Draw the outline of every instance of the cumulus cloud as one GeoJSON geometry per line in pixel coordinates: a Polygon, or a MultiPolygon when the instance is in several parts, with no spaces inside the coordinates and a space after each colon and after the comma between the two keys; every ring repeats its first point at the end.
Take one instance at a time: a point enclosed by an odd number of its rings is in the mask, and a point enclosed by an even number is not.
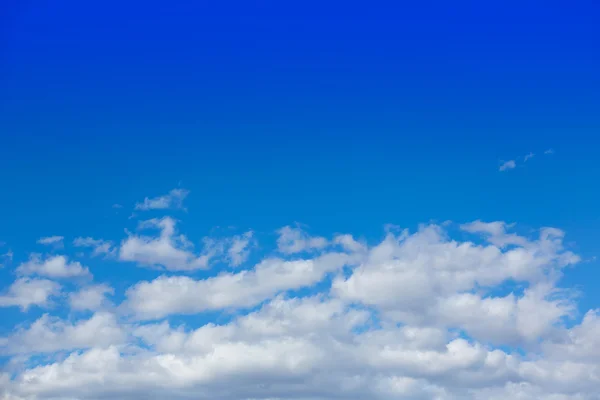
{"type": "MultiPolygon", "coordinates": [[[[96,311],[84,319],[54,317],[46,314],[0,338],[0,351],[16,360],[27,360],[13,373],[0,375],[0,398],[13,400],[65,398],[83,400],[104,398],[137,399],[144,398],[203,399],[392,400],[397,398],[451,400],[525,399],[566,400],[595,400],[600,382],[600,310],[591,310],[578,319],[576,299],[568,289],[559,289],[560,277],[580,259],[563,244],[565,233],[555,228],[543,228],[531,236],[512,232],[519,226],[499,221],[486,222],[478,220],[460,226],[465,233],[456,237],[439,225],[424,225],[414,232],[390,228],[378,243],[362,242],[345,233],[315,242],[305,233],[291,233],[275,256],[267,255],[251,268],[191,277],[171,274],[136,283],[121,294],[106,285],[91,285],[69,295],[71,307],[96,311]],[[125,299],[112,313],[104,306],[107,293],[125,299]],[[172,318],[178,314],[199,314],[192,318],[172,318]]],[[[157,219],[148,225],[175,241],[174,225],[157,219]]],[[[240,235],[223,245],[237,255],[248,247],[231,245],[245,237],[240,235]]],[[[186,238],[179,238],[179,249],[191,254],[186,238]]],[[[192,263],[196,256],[187,256],[179,259],[192,263]]]]}
{"type": "Polygon", "coordinates": [[[81,320],[74,324],[63,321],[45,314],[26,328],[17,329],[11,336],[0,338],[0,352],[4,354],[30,354],[51,353],[59,351],[109,346],[121,343],[125,337],[125,332],[118,324],[114,315],[102,312],[94,314],[90,319],[81,320]]]}
{"type": "Polygon", "coordinates": [[[500,165],[499,170],[500,171],[504,171],[508,170],[513,169],[516,167],[516,163],[514,160],[510,160],[505,162],[504,162],[500,165]]]}
{"type": "Polygon", "coordinates": [[[112,304],[110,302],[106,296],[114,294],[114,289],[106,284],[98,284],[82,288],[78,291],[69,294],[69,302],[71,310],[83,311],[88,310],[95,311],[100,310],[112,304]]]}
{"type": "Polygon", "coordinates": [[[135,204],[135,210],[145,211],[149,210],[166,209],[183,209],[183,202],[188,195],[190,191],[183,189],[172,189],[168,194],[154,198],[150,198],[146,197],[143,201],[135,204]]]}
{"type": "Polygon", "coordinates": [[[222,273],[217,276],[203,280],[197,280],[183,276],[169,277],[163,276],[151,281],[140,282],[127,291],[127,309],[135,314],[137,318],[148,319],[160,318],[170,314],[188,314],[233,307],[250,308],[276,294],[282,291],[312,286],[322,280],[327,273],[336,271],[344,266],[356,261],[353,257],[342,253],[328,253],[313,259],[288,261],[275,258],[263,260],[251,270],[246,270],[236,273],[222,273]]]}
{"type": "Polygon", "coordinates": [[[91,274],[88,268],[81,265],[81,263],[74,261],[69,262],[68,258],[63,255],[50,256],[45,258],[38,254],[32,254],[27,262],[20,264],[16,271],[20,275],[34,275],[53,278],[64,278],[87,277],[91,277],[91,274]]]}
{"type": "Polygon", "coordinates": [[[0,297],[0,307],[9,307],[16,306],[25,311],[32,306],[48,307],[49,303],[50,297],[58,295],[61,289],[60,285],[50,280],[44,279],[18,278],[0,297]]]}
{"type": "MultiPolygon", "coordinates": [[[[389,234],[383,242],[371,249],[366,262],[361,265],[348,277],[338,277],[333,281],[332,290],[338,296],[347,300],[377,307],[385,316],[396,323],[438,325],[446,327],[460,327],[486,341],[498,340],[491,335],[501,327],[513,329],[503,340],[532,340],[573,309],[568,301],[550,300],[552,293],[552,283],[563,267],[579,262],[579,257],[569,251],[564,250],[562,244],[562,232],[541,229],[538,240],[513,240],[509,242],[516,246],[505,250],[506,239],[491,245],[479,245],[469,242],[460,243],[446,238],[439,226],[425,226],[413,235],[399,235],[389,234]],[[532,287],[519,298],[513,294],[503,297],[493,297],[493,288],[508,281],[522,282],[532,287]],[[536,317],[519,317],[518,309],[527,309],[526,315],[536,308],[540,311],[536,317]],[[470,325],[469,318],[474,318],[478,326],[470,325]]],[[[504,236],[504,223],[488,224],[478,221],[465,227],[504,236]]]]}
{"type": "Polygon", "coordinates": [[[160,229],[159,236],[130,235],[121,244],[119,251],[119,259],[123,261],[133,261],[143,266],[160,267],[173,271],[188,271],[208,268],[210,260],[214,257],[221,254],[223,250],[223,244],[209,239],[204,240],[204,248],[202,254],[197,254],[192,251],[194,246],[184,235],[177,235],[175,227],[176,223],[172,218],[167,217],[160,219],[152,219],[141,223],[141,228],[146,229],[151,228],[160,229]]]}

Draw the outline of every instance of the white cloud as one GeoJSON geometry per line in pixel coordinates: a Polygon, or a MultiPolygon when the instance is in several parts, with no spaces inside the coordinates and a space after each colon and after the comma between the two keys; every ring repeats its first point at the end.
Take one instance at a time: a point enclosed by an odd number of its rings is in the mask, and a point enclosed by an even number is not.
{"type": "Polygon", "coordinates": [[[554,154],[554,150],[552,149],[548,149],[543,153],[546,155],[550,155],[554,154]]]}
{"type": "Polygon", "coordinates": [[[63,236],[51,236],[49,237],[43,237],[38,240],[37,243],[41,244],[46,245],[62,246],[64,238],[63,236]]]}
{"type": "Polygon", "coordinates": [[[157,209],[183,209],[183,203],[184,199],[189,195],[189,191],[184,189],[172,189],[168,194],[154,198],[150,198],[146,197],[143,202],[137,203],[135,205],[135,210],[139,210],[143,211],[157,209]]]}
{"type": "Polygon", "coordinates": [[[158,237],[131,235],[122,242],[119,252],[119,259],[123,261],[132,261],[144,266],[159,266],[172,271],[188,271],[208,268],[210,260],[216,256],[221,254],[223,250],[223,245],[210,239],[205,239],[203,252],[197,255],[192,251],[193,245],[184,235],[176,235],[175,220],[169,217],[154,219],[142,222],[140,226],[145,229],[150,228],[161,229],[158,237]]]}
{"type": "Polygon", "coordinates": [[[83,247],[92,248],[92,256],[112,256],[116,255],[117,250],[114,246],[113,242],[100,239],[96,239],[89,237],[78,237],[73,241],[73,245],[77,247],[83,247]]]}
{"type": "Polygon", "coordinates": [[[45,314],[26,329],[22,328],[17,330],[14,334],[8,337],[0,338],[0,353],[7,354],[32,353],[52,353],[57,351],[101,347],[122,343],[125,338],[125,332],[118,324],[115,316],[109,313],[102,312],[94,314],[89,320],[80,320],[75,325],[45,314]]]}
{"type": "Polygon", "coordinates": [[[224,325],[209,324],[193,330],[172,327],[167,323],[142,325],[129,332],[150,348],[127,354],[120,347],[125,336],[108,320],[92,324],[96,330],[106,329],[113,334],[101,337],[89,334],[92,329],[82,329],[88,321],[75,325],[43,321],[38,333],[16,337],[17,349],[47,351],[60,347],[87,347],[96,341],[101,342],[85,352],[74,352],[63,360],[29,369],[5,386],[16,396],[36,396],[41,399],[56,397],[90,399],[109,394],[121,398],[183,398],[328,399],[341,398],[355,400],[368,398],[386,400],[406,397],[417,399],[503,399],[507,398],[592,400],[596,394],[598,358],[586,365],[552,359],[527,359],[456,337],[444,330],[409,326],[392,326],[355,333],[369,318],[363,311],[348,309],[340,300],[318,297],[291,299],[278,297],[264,305],[261,309],[224,325]],[[54,346],[46,350],[38,338],[57,334],[54,346]],[[69,341],[62,339],[56,332],[64,333],[78,339],[69,341]]]}
{"type": "Polygon", "coordinates": [[[7,307],[16,306],[25,311],[32,306],[48,307],[50,297],[58,295],[60,291],[61,286],[58,284],[49,280],[43,279],[20,278],[13,283],[4,294],[0,295],[0,307],[7,307]]]}
{"type": "Polygon", "coordinates": [[[322,249],[328,245],[328,241],[322,237],[311,237],[301,229],[288,226],[285,226],[277,231],[279,237],[277,241],[278,249],[282,254],[291,254],[298,253],[306,251],[322,249]]]}
{"type": "Polygon", "coordinates": [[[20,275],[35,275],[53,278],[91,277],[91,274],[88,268],[83,266],[79,262],[75,261],[69,262],[67,257],[63,255],[50,256],[43,259],[39,254],[32,254],[27,262],[22,263],[17,269],[16,272],[20,275]]]}
{"type": "Polygon", "coordinates": [[[416,234],[408,235],[404,232],[399,236],[389,234],[383,242],[371,249],[366,261],[349,276],[336,278],[332,285],[333,292],[341,298],[377,307],[388,318],[396,323],[417,324],[438,324],[447,328],[460,327],[486,341],[508,342],[533,340],[549,330],[553,324],[573,310],[569,301],[552,299],[552,284],[563,267],[579,262],[579,257],[563,248],[561,230],[541,229],[538,240],[529,240],[519,237],[512,238],[504,233],[505,223],[484,223],[478,221],[462,226],[477,232],[482,231],[491,234],[490,240],[496,244],[484,246],[448,240],[439,226],[422,227],[416,234]],[[529,285],[530,289],[521,296],[494,297],[491,289],[510,280],[529,285]],[[494,336],[502,328],[506,334],[502,336],[494,336]],[[507,243],[514,244],[513,248],[503,248],[507,243]],[[535,318],[530,315],[534,309],[538,310],[535,318]],[[523,310],[525,317],[520,317],[519,310],[523,310]]]}
{"type": "Polygon", "coordinates": [[[523,246],[527,244],[528,240],[525,238],[513,233],[507,233],[506,230],[513,227],[515,224],[508,224],[502,221],[488,222],[482,222],[481,220],[477,220],[470,223],[463,224],[459,227],[466,232],[483,234],[490,243],[498,247],[502,248],[508,245],[514,245],[523,246]]]}
{"type": "MultiPolygon", "coordinates": [[[[35,400],[116,398],[128,400],[170,398],[174,400],[201,399],[389,400],[403,398],[422,400],[503,400],[509,398],[528,400],[596,400],[600,381],[600,310],[590,310],[579,322],[571,291],[557,288],[561,275],[580,258],[563,246],[564,232],[553,228],[542,228],[533,237],[510,232],[518,226],[500,221],[484,222],[479,220],[460,226],[465,232],[483,236],[483,241],[455,240],[442,226],[423,225],[415,233],[390,228],[381,243],[359,242],[349,235],[336,234],[328,245],[311,246],[308,235],[300,235],[300,244],[292,239],[289,254],[312,250],[310,255],[275,258],[267,256],[252,268],[231,273],[221,272],[209,277],[165,276],[133,285],[125,292],[125,300],[119,307],[121,318],[107,311],[106,295],[116,293],[107,285],[90,286],[68,296],[72,307],[96,311],[89,319],[77,319],[77,312],[62,320],[47,314],[0,337],[0,351],[12,355],[10,373],[0,374],[0,400],[35,400]],[[151,323],[133,323],[123,318],[131,315],[140,319],[159,319],[151,323]],[[177,314],[199,314],[191,318],[167,318],[177,314]]],[[[161,228],[161,236],[176,237],[174,225],[155,220],[143,225],[161,228]]],[[[232,246],[242,235],[219,242],[238,255],[247,246],[232,246]]],[[[190,254],[188,239],[179,237],[177,244],[190,254]]]]}
{"type": "Polygon", "coordinates": [[[100,310],[111,304],[106,297],[109,294],[114,294],[114,289],[106,284],[99,284],[82,288],[77,292],[70,293],[69,298],[70,308],[73,310],[77,310],[81,311],[88,310],[95,311],[100,310]]]}
{"type": "Polygon", "coordinates": [[[248,258],[250,253],[250,249],[255,243],[253,236],[254,235],[252,231],[249,231],[241,235],[237,235],[233,237],[229,240],[229,247],[227,251],[227,257],[229,262],[232,266],[236,267],[240,265],[245,262],[248,258]]]}
{"type": "Polygon", "coordinates": [[[355,240],[352,235],[346,234],[341,234],[334,237],[333,243],[339,245],[344,249],[351,252],[363,252],[367,250],[367,246],[365,244],[355,240]]]}
{"type": "Polygon", "coordinates": [[[189,314],[204,311],[235,307],[250,308],[282,291],[312,286],[322,280],[327,273],[336,271],[343,267],[356,261],[351,255],[339,253],[328,253],[314,259],[304,260],[286,261],[279,259],[267,259],[258,264],[250,271],[246,270],[235,274],[223,273],[215,277],[202,280],[196,280],[184,276],[169,277],[163,276],[149,282],[140,282],[127,291],[127,308],[141,319],[155,319],[171,314],[189,314]]]}
{"type": "Polygon", "coordinates": [[[532,152],[528,153],[528,154],[524,156],[524,162],[526,162],[534,157],[536,155],[532,152]]]}
{"type": "Polygon", "coordinates": [[[516,167],[516,163],[514,160],[510,160],[505,162],[504,162],[500,165],[499,170],[500,171],[504,171],[508,170],[513,169],[516,167]]]}

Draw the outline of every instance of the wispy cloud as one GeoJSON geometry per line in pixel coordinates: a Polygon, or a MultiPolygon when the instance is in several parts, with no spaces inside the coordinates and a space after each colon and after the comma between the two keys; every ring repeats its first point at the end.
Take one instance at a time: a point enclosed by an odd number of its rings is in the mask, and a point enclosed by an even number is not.
{"type": "MultiPolygon", "coordinates": [[[[517,163],[516,159],[512,159],[512,160],[505,161],[501,161],[501,163],[499,167],[499,171],[505,171],[516,168],[517,167],[517,163]]],[[[522,160],[523,163],[527,162],[533,158],[535,157],[535,153],[531,152],[529,152],[529,153],[522,157],[517,157],[518,160],[522,160]]],[[[545,151],[544,152],[545,155],[549,155],[554,154],[554,150],[550,149],[549,149],[545,151]]]]}
{"type": "Polygon", "coordinates": [[[135,210],[139,210],[143,211],[159,209],[183,209],[183,203],[184,199],[189,195],[189,191],[185,189],[173,189],[167,194],[162,196],[151,198],[146,197],[143,201],[135,204],[135,210]]]}
{"type": "Polygon", "coordinates": [[[8,251],[3,254],[0,254],[0,268],[1,268],[6,265],[11,263],[13,259],[14,253],[9,249],[8,251]]]}
{"type": "Polygon", "coordinates": [[[98,256],[103,255],[108,256],[112,256],[116,255],[116,247],[113,246],[113,242],[100,239],[96,239],[89,237],[78,237],[73,241],[73,245],[77,247],[81,247],[92,248],[92,256],[98,256]]]}
{"type": "Polygon", "coordinates": [[[250,249],[256,244],[256,242],[253,237],[253,231],[249,231],[241,235],[237,235],[230,239],[230,246],[227,252],[227,257],[231,265],[236,267],[240,265],[246,261],[250,253],[250,249]]]}
{"type": "Polygon", "coordinates": [[[510,160],[505,162],[504,162],[500,165],[499,170],[500,171],[504,171],[508,170],[513,169],[516,167],[516,163],[514,160],[510,160]]]}
{"type": "Polygon", "coordinates": [[[63,236],[50,236],[48,237],[44,237],[40,238],[37,242],[38,244],[47,245],[51,245],[59,247],[62,247],[64,238],[63,236]]]}

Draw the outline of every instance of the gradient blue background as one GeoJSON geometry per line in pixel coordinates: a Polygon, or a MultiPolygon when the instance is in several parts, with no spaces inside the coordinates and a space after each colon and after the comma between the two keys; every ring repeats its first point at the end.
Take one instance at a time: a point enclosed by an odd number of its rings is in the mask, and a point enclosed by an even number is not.
{"type": "MultiPolygon", "coordinates": [[[[312,233],[348,232],[378,238],[386,222],[412,228],[428,220],[465,222],[476,219],[518,222],[525,230],[554,225],[568,232],[566,241],[587,261],[598,254],[600,153],[600,2],[481,2],[297,3],[279,2],[37,1],[9,0],[0,5],[0,238],[15,251],[15,264],[25,259],[40,236],[55,235],[118,238],[136,222],[128,219],[133,204],[147,196],[158,196],[179,185],[191,190],[182,231],[197,239],[219,225],[267,232],[296,220],[309,225],[312,233]],[[531,151],[537,157],[511,171],[498,172],[499,161],[523,157],[531,151]],[[541,155],[549,147],[556,151],[551,157],[541,155]],[[111,207],[115,202],[125,206],[120,212],[111,207]]],[[[580,285],[586,294],[581,300],[582,309],[600,305],[598,262],[588,261],[568,273],[565,285],[580,285]]],[[[147,273],[131,267],[120,267],[124,276],[147,273]]],[[[0,274],[6,286],[13,279],[6,268],[0,274]]]]}

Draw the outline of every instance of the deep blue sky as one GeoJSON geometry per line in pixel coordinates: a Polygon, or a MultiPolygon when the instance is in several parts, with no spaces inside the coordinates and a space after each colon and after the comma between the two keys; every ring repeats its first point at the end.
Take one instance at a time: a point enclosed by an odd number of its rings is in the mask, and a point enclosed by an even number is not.
{"type": "MultiPolygon", "coordinates": [[[[503,220],[521,224],[526,229],[552,225],[565,230],[576,251],[587,259],[597,255],[600,215],[598,209],[600,101],[600,6],[598,2],[487,2],[347,3],[229,2],[5,1],[0,16],[0,240],[13,246],[16,261],[24,258],[37,238],[47,235],[114,237],[135,224],[127,218],[132,205],[146,196],[158,196],[179,185],[191,191],[184,228],[190,237],[200,237],[219,225],[269,231],[297,220],[310,226],[313,233],[339,231],[379,237],[386,222],[413,228],[420,222],[437,221],[503,220]],[[517,168],[499,173],[500,161],[517,159],[517,168]],[[118,214],[111,206],[116,202],[127,207],[118,214]],[[521,159],[531,151],[537,155],[525,164],[521,159]],[[556,152],[549,157],[542,154],[549,148],[556,152]]],[[[579,265],[568,279],[585,286],[597,276],[597,261],[579,265]]],[[[584,306],[597,305],[600,298],[589,290],[584,306]]]]}

